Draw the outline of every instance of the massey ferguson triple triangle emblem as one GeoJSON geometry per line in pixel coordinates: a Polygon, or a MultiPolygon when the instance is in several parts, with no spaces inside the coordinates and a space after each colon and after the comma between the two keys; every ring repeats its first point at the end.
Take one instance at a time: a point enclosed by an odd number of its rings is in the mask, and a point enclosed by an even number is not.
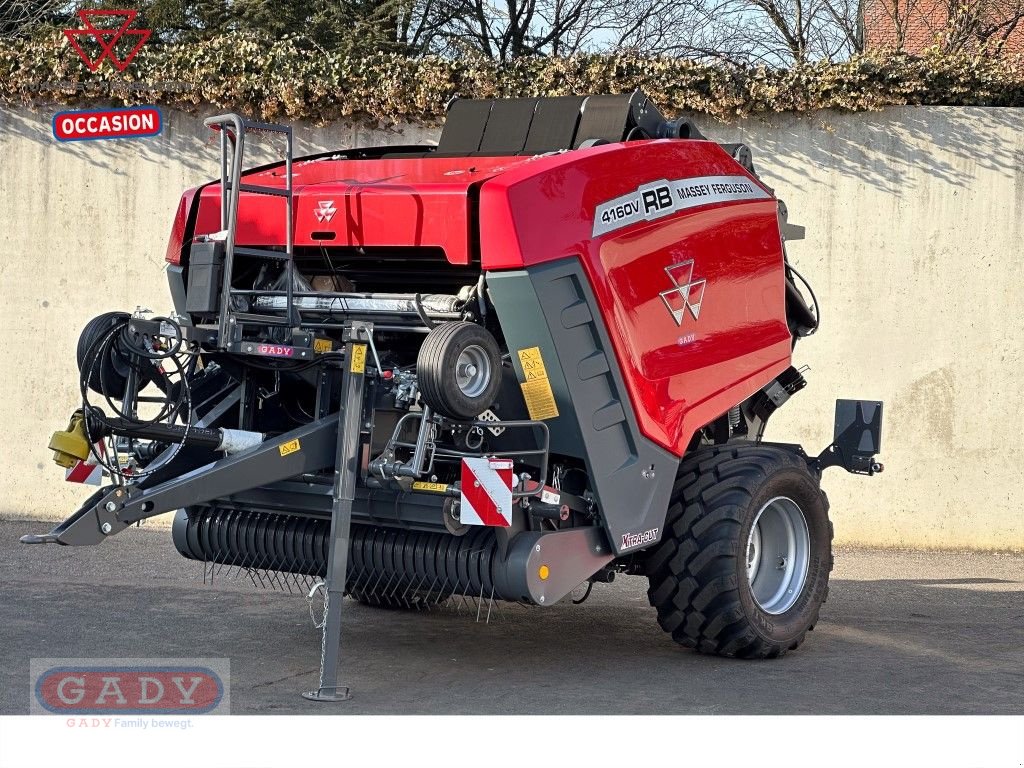
{"type": "Polygon", "coordinates": [[[64,29],[63,33],[90,71],[97,71],[101,63],[107,58],[118,71],[124,71],[150,36],[151,30],[130,28],[139,13],[135,10],[84,9],[78,11],[78,16],[84,25],[84,29],[64,29]],[[82,46],[81,41],[91,37],[98,44],[100,52],[94,59],[82,46]],[[128,38],[133,44],[120,59],[115,48],[122,38],[128,38]],[[107,17],[120,24],[115,27],[96,26],[96,22],[107,17]]]}
{"type": "Polygon", "coordinates": [[[336,213],[336,209],[332,200],[322,200],[318,202],[317,206],[314,210],[314,214],[317,220],[322,223],[330,221],[336,213]]]}
{"type": "Polygon", "coordinates": [[[701,307],[703,301],[706,279],[693,279],[694,260],[688,260],[665,268],[665,272],[676,287],[660,292],[661,297],[677,325],[681,325],[686,309],[691,314],[694,320],[698,320],[701,307]]]}

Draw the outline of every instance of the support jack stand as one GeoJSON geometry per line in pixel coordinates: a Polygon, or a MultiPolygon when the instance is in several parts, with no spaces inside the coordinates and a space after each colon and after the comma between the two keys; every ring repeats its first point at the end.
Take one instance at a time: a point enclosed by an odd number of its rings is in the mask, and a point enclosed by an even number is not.
{"type": "Polygon", "coordinates": [[[351,699],[349,686],[338,685],[338,668],[340,657],[342,611],[346,586],[352,512],[359,469],[359,451],[361,439],[367,345],[372,333],[372,324],[354,321],[345,330],[345,369],[342,387],[342,406],[340,410],[335,478],[333,495],[331,533],[326,580],[325,612],[323,628],[320,680],[317,690],[301,693],[304,699],[320,702],[339,702],[351,699]]]}
{"type": "Polygon", "coordinates": [[[348,686],[336,686],[332,688],[321,687],[313,691],[308,691],[301,694],[302,698],[312,701],[321,702],[341,702],[350,700],[352,697],[348,686]]]}

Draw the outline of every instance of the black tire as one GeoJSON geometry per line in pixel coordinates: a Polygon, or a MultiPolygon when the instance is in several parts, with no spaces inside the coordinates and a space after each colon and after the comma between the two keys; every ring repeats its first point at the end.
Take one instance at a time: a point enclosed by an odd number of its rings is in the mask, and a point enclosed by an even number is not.
{"type": "Polygon", "coordinates": [[[422,400],[440,415],[462,421],[471,420],[489,408],[497,397],[501,384],[501,356],[496,340],[485,328],[470,322],[448,322],[434,326],[427,335],[419,351],[417,359],[417,380],[422,400]],[[481,363],[489,367],[484,377],[487,381],[467,391],[461,389],[456,379],[456,367],[461,355],[471,353],[481,363]]]}
{"type": "Polygon", "coordinates": [[[797,648],[815,623],[828,592],[828,581],[832,566],[832,526],[828,518],[828,503],[817,478],[808,468],[805,460],[790,450],[766,445],[717,447],[683,458],[674,487],[662,540],[646,554],[645,569],[649,579],[648,600],[657,610],[659,625],[679,643],[703,653],[742,658],[775,658],[797,648]],[[780,497],[794,501],[806,521],[808,548],[806,579],[792,605],[781,613],[766,613],[755,599],[747,573],[747,555],[752,525],[762,507],[780,497]]]}

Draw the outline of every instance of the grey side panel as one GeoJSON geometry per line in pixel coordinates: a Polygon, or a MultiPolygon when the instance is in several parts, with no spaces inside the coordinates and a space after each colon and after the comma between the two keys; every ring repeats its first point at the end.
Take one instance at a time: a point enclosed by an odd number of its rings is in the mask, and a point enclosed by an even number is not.
{"type": "Polygon", "coordinates": [[[585,449],[575,417],[568,383],[562,369],[560,355],[548,327],[546,319],[530,276],[524,271],[487,273],[488,294],[497,311],[516,373],[517,381],[526,380],[515,351],[539,346],[543,358],[558,410],[559,416],[546,422],[550,430],[551,452],[585,459],[585,449]]]}
{"type": "Polygon", "coordinates": [[[553,452],[584,457],[587,463],[601,511],[602,521],[616,554],[642,549],[660,540],[679,459],[641,435],[618,364],[594,296],[578,259],[570,258],[520,271],[488,274],[488,285],[520,379],[524,379],[514,350],[540,345],[559,410],[559,417],[551,422],[553,452]],[[563,449],[563,440],[578,439],[577,445],[563,449]]]}
{"type": "Polygon", "coordinates": [[[186,294],[184,278],[184,271],[183,267],[175,265],[168,265],[166,269],[168,280],[169,288],[175,313],[179,316],[178,322],[184,325],[190,324],[186,310],[186,294]]]}

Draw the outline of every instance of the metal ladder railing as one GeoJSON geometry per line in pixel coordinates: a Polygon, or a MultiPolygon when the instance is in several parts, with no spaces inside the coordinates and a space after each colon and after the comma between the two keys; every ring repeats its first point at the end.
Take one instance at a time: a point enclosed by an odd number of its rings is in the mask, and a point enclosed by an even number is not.
{"type": "Polygon", "coordinates": [[[218,347],[227,349],[240,340],[240,324],[246,322],[267,325],[283,325],[290,328],[297,328],[301,320],[294,304],[294,267],[293,152],[293,136],[291,127],[251,121],[232,113],[205,118],[204,125],[219,132],[220,150],[221,229],[225,236],[223,277],[218,326],[218,347]],[[236,312],[232,303],[232,290],[234,259],[236,255],[248,256],[285,261],[286,293],[286,312],[284,317],[236,312]],[[239,201],[241,192],[279,197],[285,201],[286,247],[284,252],[236,245],[239,201]],[[286,184],[284,188],[242,183],[245,136],[250,130],[284,135],[286,143],[285,169],[286,173],[286,184]]]}

